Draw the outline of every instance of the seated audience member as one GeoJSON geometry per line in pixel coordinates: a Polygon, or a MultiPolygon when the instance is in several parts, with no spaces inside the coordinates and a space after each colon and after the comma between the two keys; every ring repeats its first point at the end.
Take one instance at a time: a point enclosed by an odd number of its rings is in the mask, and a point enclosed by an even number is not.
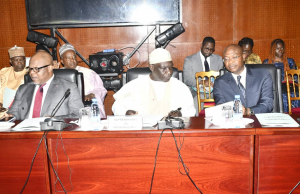
{"type": "MultiPolygon", "coordinates": [[[[190,56],[186,57],[183,68],[184,82],[190,89],[191,92],[194,99],[194,104],[196,108],[196,109],[198,113],[198,106],[197,91],[195,75],[197,72],[208,71],[218,71],[223,68],[223,64],[222,57],[213,53],[215,50],[215,42],[214,38],[210,37],[205,37],[201,45],[201,50],[194,54],[190,56]]],[[[208,87],[208,80],[205,80],[205,86],[208,87]]],[[[202,91],[201,94],[200,92],[201,98],[204,98],[204,95],[202,91]]],[[[213,82],[211,82],[211,86],[213,86],[213,82]]],[[[200,82],[201,86],[202,82],[200,82]]],[[[202,106],[200,107],[203,107],[203,103],[202,106]]]]}
{"type": "Polygon", "coordinates": [[[64,45],[60,47],[59,52],[61,60],[62,65],[67,69],[75,69],[79,72],[82,72],[84,76],[85,101],[91,101],[92,98],[97,98],[97,101],[101,118],[105,118],[106,117],[104,107],[104,99],[108,91],[104,88],[103,83],[99,75],[92,70],[84,67],[78,66],[76,54],[75,52],[75,48],[70,44],[64,44],[64,45]]]}
{"type": "Polygon", "coordinates": [[[158,115],[165,116],[170,113],[174,116],[195,116],[196,111],[194,107],[192,96],[187,86],[177,79],[172,77],[173,71],[173,63],[169,51],[159,48],[149,54],[149,67],[151,71],[151,75],[140,75],[137,79],[133,80],[126,84],[114,95],[115,101],[112,108],[115,115],[130,115],[134,114],[143,115],[158,115]],[[172,111],[176,110],[181,107],[181,110],[174,113],[172,111]]]}
{"type": "MultiPolygon", "coordinates": [[[[283,82],[282,86],[283,100],[284,108],[284,112],[288,113],[288,102],[286,84],[286,80],[287,80],[285,71],[292,69],[296,69],[296,65],[294,60],[292,58],[288,58],[286,55],[285,50],[285,44],[283,40],[279,39],[275,39],[271,44],[270,52],[269,54],[269,58],[264,60],[263,63],[268,64],[274,64],[276,67],[281,69],[281,81],[283,82]]],[[[298,107],[300,106],[300,102],[298,101],[292,101],[292,107],[298,107]]],[[[297,76],[295,76],[296,81],[297,80],[297,76]]],[[[292,80],[290,76],[289,80],[292,80]]],[[[293,91],[291,95],[294,95],[293,91]]]]}
{"type": "Polygon", "coordinates": [[[64,101],[62,105],[58,110],[55,116],[62,118],[73,118],[79,117],[79,109],[84,107],[83,106],[82,100],[77,87],[75,83],[72,83],[54,76],[53,71],[53,67],[52,65],[53,61],[51,55],[45,52],[38,52],[31,57],[29,67],[29,74],[33,82],[21,85],[18,90],[15,97],[14,101],[11,107],[5,116],[14,116],[18,120],[23,120],[27,118],[31,118],[42,117],[50,116],[53,110],[69,88],[70,90],[70,94],[68,98],[64,101]]]}
{"type": "MultiPolygon", "coordinates": [[[[36,48],[36,52],[46,52],[50,54],[52,57],[52,53],[47,46],[39,44],[37,44],[36,48]]],[[[57,62],[57,60],[53,60],[53,69],[59,69],[60,63],[61,62],[57,62]]]]}
{"type": "Polygon", "coordinates": [[[3,108],[3,102],[5,94],[4,93],[6,88],[14,90],[17,90],[20,85],[24,83],[24,76],[26,73],[25,64],[26,60],[25,57],[24,48],[15,46],[15,47],[9,49],[8,52],[9,54],[11,67],[6,67],[1,69],[0,72],[0,111],[1,109],[0,117],[2,117],[7,108],[3,108]]]}
{"type": "Polygon", "coordinates": [[[253,53],[253,49],[254,45],[253,39],[246,37],[245,37],[239,41],[238,45],[242,48],[243,52],[243,58],[245,62],[245,64],[260,64],[262,63],[260,57],[256,54],[253,53]]]}
{"type": "Polygon", "coordinates": [[[244,66],[242,55],[242,50],[240,46],[232,44],[225,49],[223,54],[225,67],[229,72],[220,77],[215,80],[214,89],[214,96],[216,104],[222,104],[234,100],[235,95],[240,95],[243,107],[243,115],[252,115],[258,113],[268,113],[272,111],[273,107],[273,84],[271,76],[267,69],[254,69],[244,66]]]}

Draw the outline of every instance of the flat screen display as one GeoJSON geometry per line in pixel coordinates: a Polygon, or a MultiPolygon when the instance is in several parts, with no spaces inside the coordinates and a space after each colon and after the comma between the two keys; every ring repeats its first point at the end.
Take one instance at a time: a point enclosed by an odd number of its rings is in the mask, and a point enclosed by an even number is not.
{"type": "Polygon", "coordinates": [[[173,24],[181,22],[181,0],[25,0],[26,4],[27,20],[29,29],[56,28],[88,27],[105,26],[140,25],[167,24],[173,24]]]}

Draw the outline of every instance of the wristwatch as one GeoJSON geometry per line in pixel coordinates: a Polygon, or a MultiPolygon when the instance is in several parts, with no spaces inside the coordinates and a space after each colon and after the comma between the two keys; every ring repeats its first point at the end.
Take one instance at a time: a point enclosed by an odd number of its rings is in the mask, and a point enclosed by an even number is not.
{"type": "Polygon", "coordinates": [[[252,108],[250,108],[250,115],[254,115],[254,112],[252,108]]]}

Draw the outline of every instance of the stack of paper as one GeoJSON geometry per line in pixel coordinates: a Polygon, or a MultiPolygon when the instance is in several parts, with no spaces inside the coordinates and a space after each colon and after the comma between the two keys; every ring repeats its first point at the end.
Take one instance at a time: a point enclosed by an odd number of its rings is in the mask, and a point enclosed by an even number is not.
{"type": "Polygon", "coordinates": [[[40,122],[44,122],[44,120],[48,117],[42,117],[38,118],[26,119],[24,120],[15,127],[11,129],[14,131],[40,131],[40,122]]]}
{"type": "Polygon", "coordinates": [[[282,113],[262,113],[260,114],[255,114],[255,115],[260,123],[263,127],[299,127],[299,125],[290,115],[282,113]]]}

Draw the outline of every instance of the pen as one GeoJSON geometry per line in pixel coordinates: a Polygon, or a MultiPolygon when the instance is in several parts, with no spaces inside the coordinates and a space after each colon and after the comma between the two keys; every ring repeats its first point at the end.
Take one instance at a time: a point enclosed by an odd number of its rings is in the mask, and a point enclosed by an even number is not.
{"type": "Polygon", "coordinates": [[[15,121],[16,118],[14,117],[9,120],[6,122],[11,122],[15,121]]]}

